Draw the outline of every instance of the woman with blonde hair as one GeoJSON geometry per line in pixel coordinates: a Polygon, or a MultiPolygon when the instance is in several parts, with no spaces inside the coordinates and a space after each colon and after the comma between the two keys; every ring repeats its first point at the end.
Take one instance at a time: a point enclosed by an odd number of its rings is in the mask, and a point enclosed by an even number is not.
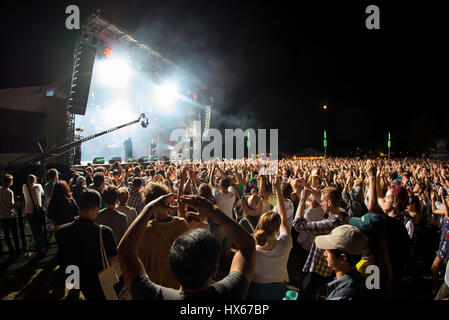
{"type": "Polygon", "coordinates": [[[280,179],[276,179],[274,186],[278,199],[279,213],[273,211],[269,211],[261,215],[257,229],[254,234],[256,242],[256,261],[255,274],[252,282],[248,290],[247,300],[281,300],[284,296],[288,279],[287,265],[290,252],[292,248],[291,231],[288,225],[287,217],[283,195],[281,191],[281,183],[280,179]]]}

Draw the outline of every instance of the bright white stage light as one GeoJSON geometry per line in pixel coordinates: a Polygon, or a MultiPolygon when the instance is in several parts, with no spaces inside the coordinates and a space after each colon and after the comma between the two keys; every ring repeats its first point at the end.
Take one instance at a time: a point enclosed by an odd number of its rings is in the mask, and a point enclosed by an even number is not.
{"type": "Polygon", "coordinates": [[[99,62],[98,67],[98,75],[100,80],[103,84],[107,86],[116,88],[120,87],[124,87],[127,83],[131,75],[131,69],[129,65],[125,59],[119,58],[113,58],[111,59],[107,59],[99,62]]]}
{"type": "Polygon", "coordinates": [[[165,84],[157,86],[154,88],[153,95],[154,100],[157,105],[162,108],[167,108],[171,106],[175,101],[178,95],[178,87],[173,83],[165,83],[165,84]]]}
{"type": "Polygon", "coordinates": [[[130,110],[132,109],[129,103],[123,100],[118,100],[120,101],[115,102],[110,105],[105,107],[100,116],[103,120],[104,124],[108,127],[119,125],[129,122],[138,118],[137,113],[134,113],[130,110]]]}

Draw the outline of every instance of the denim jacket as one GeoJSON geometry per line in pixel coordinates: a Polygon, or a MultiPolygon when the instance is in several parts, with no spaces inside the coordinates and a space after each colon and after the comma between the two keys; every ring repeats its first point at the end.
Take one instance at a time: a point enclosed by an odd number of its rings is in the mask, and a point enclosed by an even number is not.
{"type": "Polygon", "coordinates": [[[341,277],[327,284],[328,294],[325,300],[351,300],[362,299],[366,294],[366,290],[365,279],[361,273],[356,270],[352,270],[341,277]]]}

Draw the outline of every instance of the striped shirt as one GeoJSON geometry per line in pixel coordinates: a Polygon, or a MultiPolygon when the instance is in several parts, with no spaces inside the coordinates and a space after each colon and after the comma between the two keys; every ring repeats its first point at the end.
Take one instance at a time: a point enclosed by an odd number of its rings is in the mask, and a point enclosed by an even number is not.
{"type": "MultiPolygon", "coordinates": [[[[293,223],[293,227],[299,232],[303,231],[307,231],[314,235],[326,235],[330,233],[334,228],[340,225],[345,224],[344,216],[338,215],[332,215],[326,219],[318,221],[314,221],[308,222],[303,216],[294,219],[293,223]]],[[[325,278],[331,276],[333,270],[328,266],[327,261],[323,254],[324,250],[318,249],[314,241],[310,250],[308,257],[303,269],[303,272],[314,272],[321,276],[325,278]]]]}

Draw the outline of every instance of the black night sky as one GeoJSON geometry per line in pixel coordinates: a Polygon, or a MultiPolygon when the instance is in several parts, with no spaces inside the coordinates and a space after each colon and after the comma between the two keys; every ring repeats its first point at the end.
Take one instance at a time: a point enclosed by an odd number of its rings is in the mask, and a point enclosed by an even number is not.
{"type": "Polygon", "coordinates": [[[447,63],[442,59],[448,57],[443,11],[438,5],[400,1],[328,1],[135,1],[15,1],[3,0],[1,6],[1,27],[2,39],[0,88],[5,88],[46,84],[71,72],[72,58],[77,32],[65,29],[65,7],[71,4],[79,5],[82,21],[98,8],[105,18],[122,27],[196,76],[213,88],[216,103],[211,126],[218,128],[279,128],[280,151],[296,152],[308,147],[322,150],[322,131],[326,126],[328,135],[328,153],[336,155],[355,151],[356,146],[365,150],[386,151],[387,130],[391,130],[394,150],[414,152],[434,146],[434,139],[440,137],[449,139],[449,118],[447,110],[447,99],[440,98],[447,78],[447,63]],[[366,6],[374,4],[380,8],[380,30],[366,30],[366,6]],[[328,110],[324,113],[322,105],[328,105],[328,110]]]}

